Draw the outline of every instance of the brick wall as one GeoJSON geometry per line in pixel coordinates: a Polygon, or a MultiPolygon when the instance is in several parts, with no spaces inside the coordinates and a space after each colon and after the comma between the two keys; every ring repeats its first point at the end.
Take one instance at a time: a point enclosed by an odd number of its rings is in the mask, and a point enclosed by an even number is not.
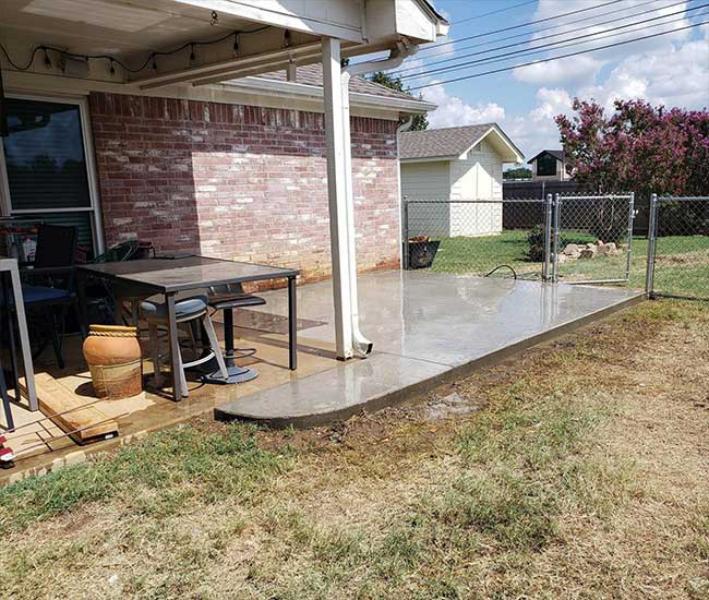
{"type": "MultiPolygon", "coordinates": [[[[104,230],[107,246],[131,238],[149,239],[162,252],[198,252],[206,255],[302,268],[305,279],[317,279],[330,274],[329,227],[327,200],[324,119],[319,113],[161,98],[92,93],[90,103],[104,230]]],[[[396,139],[396,122],[356,117],[352,119],[353,161],[358,265],[361,270],[396,266],[399,262],[396,139]]]]}

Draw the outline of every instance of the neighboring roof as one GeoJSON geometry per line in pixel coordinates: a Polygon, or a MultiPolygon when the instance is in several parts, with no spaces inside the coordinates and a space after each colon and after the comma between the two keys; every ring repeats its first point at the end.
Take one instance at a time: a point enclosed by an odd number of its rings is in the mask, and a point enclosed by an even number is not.
{"type": "Polygon", "coordinates": [[[544,154],[548,154],[554,157],[557,161],[564,162],[564,150],[543,150],[529,160],[527,164],[530,164],[544,154]]]}
{"type": "Polygon", "coordinates": [[[523,155],[496,123],[488,123],[467,126],[425,130],[421,131],[406,132],[399,134],[399,159],[406,160],[442,158],[457,158],[476,145],[491,132],[495,132],[502,140],[521,160],[523,155]]]}
{"type": "MultiPolygon", "coordinates": [[[[296,81],[288,81],[285,70],[271,72],[255,76],[250,76],[232,80],[224,83],[227,87],[236,88],[241,87],[262,94],[268,94],[280,96],[289,95],[311,97],[323,97],[323,87],[322,66],[318,64],[297,66],[296,81]]],[[[353,76],[350,81],[350,96],[353,106],[372,107],[398,110],[403,113],[418,114],[436,109],[436,105],[408,94],[372,82],[360,76],[353,76]]]]}

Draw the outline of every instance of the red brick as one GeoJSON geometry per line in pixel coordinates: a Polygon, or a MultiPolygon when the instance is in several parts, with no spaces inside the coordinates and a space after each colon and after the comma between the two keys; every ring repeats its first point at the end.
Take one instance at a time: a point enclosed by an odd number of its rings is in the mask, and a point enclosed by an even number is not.
{"type": "MultiPolygon", "coordinates": [[[[110,245],[127,238],[150,239],[161,252],[197,252],[219,257],[287,265],[301,268],[306,279],[322,279],[330,274],[330,257],[324,126],[323,115],[299,111],[171,99],[96,93],[90,96],[91,115],[106,242],[110,245]]],[[[355,116],[351,123],[358,263],[360,270],[395,267],[399,260],[398,234],[399,220],[396,150],[396,122],[355,116]]]]}

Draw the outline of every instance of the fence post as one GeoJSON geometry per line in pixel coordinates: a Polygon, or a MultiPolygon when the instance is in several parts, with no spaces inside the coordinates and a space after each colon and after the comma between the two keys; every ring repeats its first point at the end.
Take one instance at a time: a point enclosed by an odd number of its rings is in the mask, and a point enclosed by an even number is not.
{"type": "Polygon", "coordinates": [[[635,193],[631,192],[629,197],[628,218],[627,243],[626,256],[626,263],[625,278],[626,282],[629,282],[631,269],[632,257],[632,247],[635,211],[634,205],[635,193]]]}
{"type": "Polygon", "coordinates": [[[657,225],[657,217],[658,199],[657,194],[652,194],[650,200],[650,209],[648,231],[647,265],[646,272],[646,298],[652,298],[653,294],[655,257],[656,247],[657,225]]]}
{"type": "Polygon", "coordinates": [[[558,280],[558,260],[560,237],[560,227],[562,200],[560,194],[554,194],[554,204],[553,245],[552,255],[553,259],[552,266],[552,281],[556,283],[558,280]]]}
{"type": "Polygon", "coordinates": [[[405,194],[402,198],[402,213],[403,211],[402,220],[403,220],[402,227],[402,244],[403,258],[402,262],[404,270],[408,270],[409,266],[409,213],[407,197],[405,194]]]}
{"type": "Polygon", "coordinates": [[[553,198],[552,194],[547,194],[545,198],[545,209],[544,232],[544,252],[543,263],[542,280],[547,282],[550,278],[551,248],[552,219],[553,209],[553,198]]]}

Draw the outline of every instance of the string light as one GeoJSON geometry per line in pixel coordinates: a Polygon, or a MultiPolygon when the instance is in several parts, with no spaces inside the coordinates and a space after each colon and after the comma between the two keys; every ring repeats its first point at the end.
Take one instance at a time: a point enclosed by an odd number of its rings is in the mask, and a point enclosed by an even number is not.
{"type": "MultiPolygon", "coordinates": [[[[234,40],[233,49],[236,56],[240,49],[240,36],[258,33],[270,28],[272,26],[263,26],[252,30],[244,31],[233,31],[216,39],[202,41],[196,40],[187,42],[176,48],[166,51],[157,51],[150,53],[140,66],[133,68],[114,56],[104,54],[98,55],[81,54],[69,52],[61,48],[45,45],[39,45],[33,48],[29,58],[25,64],[19,64],[13,60],[5,46],[0,42],[0,51],[5,57],[9,65],[16,71],[27,71],[32,69],[37,53],[44,53],[44,64],[48,69],[53,66],[49,51],[55,53],[59,59],[69,59],[85,61],[100,60],[109,62],[109,70],[112,75],[116,73],[115,66],[119,65],[124,72],[138,73],[148,68],[157,69],[156,56],[171,56],[179,53],[190,47],[190,62],[196,60],[196,48],[200,46],[209,46],[223,42],[233,36],[234,40]]],[[[290,40],[290,32],[286,31],[284,38],[290,40]]]]}

